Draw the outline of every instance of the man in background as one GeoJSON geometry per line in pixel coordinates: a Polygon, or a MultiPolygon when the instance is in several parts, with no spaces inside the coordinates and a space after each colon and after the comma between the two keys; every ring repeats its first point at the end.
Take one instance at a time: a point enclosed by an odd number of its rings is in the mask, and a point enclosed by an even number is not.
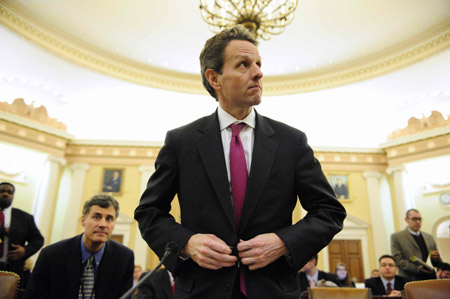
{"type": "Polygon", "coordinates": [[[371,289],[373,295],[385,295],[393,297],[402,297],[401,292],[404,288],[405,283],[409,281],[403,277],[396,275],[398,270],[396,266],[394,257],[389,255],[384,255],[379,258],[379,269],[380,277],[369,278],[365,280],[365,287],[371,289]]]}
{"type": "Polygon", "coordinates": [[[15,185],[3,181],[0,185],[0,270],[10,271],[18,274],[22,277],[24,269],[25,260],[37,252],[43,245],[44,239],[40,232],[36,226],[33,216],[19,209],[13,208],[11,206],[14,199],[15,189],[15,185]]]}
{"type": "Polygon", "coordinates": [[[407,227],[402,231],[392,234],[391,239],[391,252],[399,269],[399,275],[413,281],[415,280],[436,279],[435,271],[431,271],[422,265],[418,265],[411,261],[411,257],[415,257],[421,260],[425,263],[429,257],[430,250],[436,250],[436,244],[433,238],[430,234],[420,231],[422,220],[420,212],[415,209],[411,209],[406,212],[406,219],[407,227]]]}
{"type": "Polygon", "coordinates": [[[332,273],[325,272],[317,269],[317,264],[318,256],[314,255],[301,269],[298,274],[298,280],[301,293],[302,292],[307,291],[307,288],[319,287],[320,286],[337,287],[341,286],[339,282],[338,276],[336,274],[332,273]]]}
{"type": "Polygon", "coordinates": [[[446,279],[450,278],[450,264],[443,262],[442,258],[437,250],[433,250],[430,254],[430,261],[432,265],[435,269],[437,278],[440,279],[446,279]]]}
{"type": "Polygon", "coordinates": [[[106,195],[96,195],[84,204],[81,220],[81,224],[84,228],[83,234],[56,243],[48,246],[41,251],[30,279],[25,298],[47,298],[51,299],[70,298],[118,298],[132,287],[133,281],[134,254],[130,249],[110,239],[112,234],[119,211],[119,204],[113,197],[106,195]]]}

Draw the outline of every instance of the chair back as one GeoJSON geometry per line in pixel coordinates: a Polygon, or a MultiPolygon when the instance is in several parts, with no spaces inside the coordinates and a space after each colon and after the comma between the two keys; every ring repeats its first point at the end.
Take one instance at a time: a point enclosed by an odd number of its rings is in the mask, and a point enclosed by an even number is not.
{"type": "Polygon", "coordinates": [[[405,284],[405,298],[408,299],[424,298],[433,299],[446,299],[450,298],[450,279],[440,279],[438,280],[433,280],[415,281],[405,284]]]}
{"type": "Polygon", "coordinates": [[[328,287],[317,287],[313,288],[308,288],[308,298],[311,299],[371,299],[372,297],[371,289],[367,288],[359,289],[355,288],[343,287],[334,288],[328,287]]]}
{"type": "Polygon", "coordinates": [[[16,298],[18,288],[20,280],[20,276],[15,273],[6,271],[0,271],[0,299],[12,299],[16,298]]]}

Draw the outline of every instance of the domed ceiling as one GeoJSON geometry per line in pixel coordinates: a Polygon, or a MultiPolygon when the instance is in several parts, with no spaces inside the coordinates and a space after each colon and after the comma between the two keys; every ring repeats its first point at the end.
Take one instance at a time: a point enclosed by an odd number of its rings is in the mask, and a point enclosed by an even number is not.
{"type": "MultiPolygon", "coordinates": [[[[166,130],[213,111],[216,103],[208,98],[201,84],[198,56],[204,43],[212,34],[200,16],[199,0],[131,1],[98,0],[94,1],[64,0],[2,0],[0,6],[0,36],[3,41],[0,51],[0,86],[3,96],[0,100],[10,102],[16,97],[46,105],[51,115],[67,123],[69,132],[80,138],[162,141],[166,130]],[[68,110],[90,109],[85,112],[87,123],[95,122],[95,117],[104,118],[104,122],[117,126],[117,134],[104,133],[106,126],[86,132],[81,129],[79,122],[68,110]],[[142,130],[136,119],[145,119],[145,114],[139,110],[150,110],[167,115],[162,126],[150,119],[145,125],[152,129],[142,130]],[[98,115],[99,111],[108,112],[109,116],[98,115]]],[[[267,104],[260,105],[259,111],[311,133],[312,144],[326,146],[375,146],[384,140],[390,132],[405,125],[409,117],[440,110],[446,116],[450,111],[450,0],[363,0],[359,1],[349,0],[299,0],[294,20],[281,35],[274,36],[268,41],[261,41],[259,48],[263,60],[264,88],[267,104]],[[337,129],[347,136],[340,139],[330,132],[337,129]],[[363,141],[364,132],[372,135],[372,142],[363,141]],[[356,123],[362,130],[354,132],[356,123]]]]}

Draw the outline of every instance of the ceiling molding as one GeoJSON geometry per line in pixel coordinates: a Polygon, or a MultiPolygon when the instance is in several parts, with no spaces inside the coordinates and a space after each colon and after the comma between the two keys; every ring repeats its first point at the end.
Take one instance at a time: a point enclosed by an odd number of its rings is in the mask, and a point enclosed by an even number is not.
{"type": "MultiPolygon", "coordinates": [[[[50,29],[36,23],[29,18],[5,4],[0,2],[0,23],[16,33],[38,45],[48,51],[86,68],[119,79],[155,88],[187,93],[200,94],[207,94],[202,85],[200,75],[173,71],[140,63],[106,52],[95,49],[73,39],[56,33],[50,29]]],[[[400,44],[394,48],[347,63],[314,71],[280,76],[264,76],[264,94],[270,96],[291,94],[314,91],[349,84],[383,75],[421,61],[450,47],[450,19],[413,38],[400,44]]]]}

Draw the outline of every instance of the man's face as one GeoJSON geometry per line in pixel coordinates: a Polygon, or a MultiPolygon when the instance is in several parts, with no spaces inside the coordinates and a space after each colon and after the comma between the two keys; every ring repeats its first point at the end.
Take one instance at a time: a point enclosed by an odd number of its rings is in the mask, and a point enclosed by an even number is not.
{"type": "Polygon", "coordinates": [[[409,229],[415,232],[417,232],[420,230],[422,221],[421,214],[415,211],[410,211],[408,216],[405,220],[407,223],[409,229]]]}
{"type": "Polygon", "coordinates": [[[84,228],[84,241],[86,248],[93,244],[97,245],[101,243],[105,243],[111,237],[115,224],[116,217],[116,213],[114,207],[110,206],[107,208],[103,208],[97,205],[93,205],[90,209],[89,213],[85,216],[81,216],[81,223],[84,228]]]}
{"type": "Polygon", "coordinates": [[[119,172],[115,171],[114,173],[113,171],[113,178],[115,179],[119,178],[119,172]]]}
{"type": "Polygon", "coordinates": [[[11,186],[6,184],[2,184],[1,186],[0,184],[0,207],[1,209],[5,209],[11,206],[14,196],[14,188],[11,186]]]}
{"type": "Polygon", "coordinates": [[[380,269],[379,267],[380,274],[383,278],[387,279],[391,279],[394,278],[397,272],[397,268],[393,259],[386,257],[387,258],[382,258],[380,262],[380,269]]]}
{"type": "Polygon", "coordinates": [[[138,279],[139,279],[142,273],[142,270],[140,266],[136,266],[135,268],[134,266],[133,278],[137,280],[138,279]]]}
{"type": "Polygon", "coordinates": [[[257,47],[248,41],[238,40],[232,40],[226,47],[224,53],[224,63],[222,69],[222,74],[218,74],[218,77],[216,93],[222,108],[228,112],[238,109],[247,109],[261,102],[262,90],[262,84],[261,79],[263,75],[261,69],[261,59],[257,47]]]}

